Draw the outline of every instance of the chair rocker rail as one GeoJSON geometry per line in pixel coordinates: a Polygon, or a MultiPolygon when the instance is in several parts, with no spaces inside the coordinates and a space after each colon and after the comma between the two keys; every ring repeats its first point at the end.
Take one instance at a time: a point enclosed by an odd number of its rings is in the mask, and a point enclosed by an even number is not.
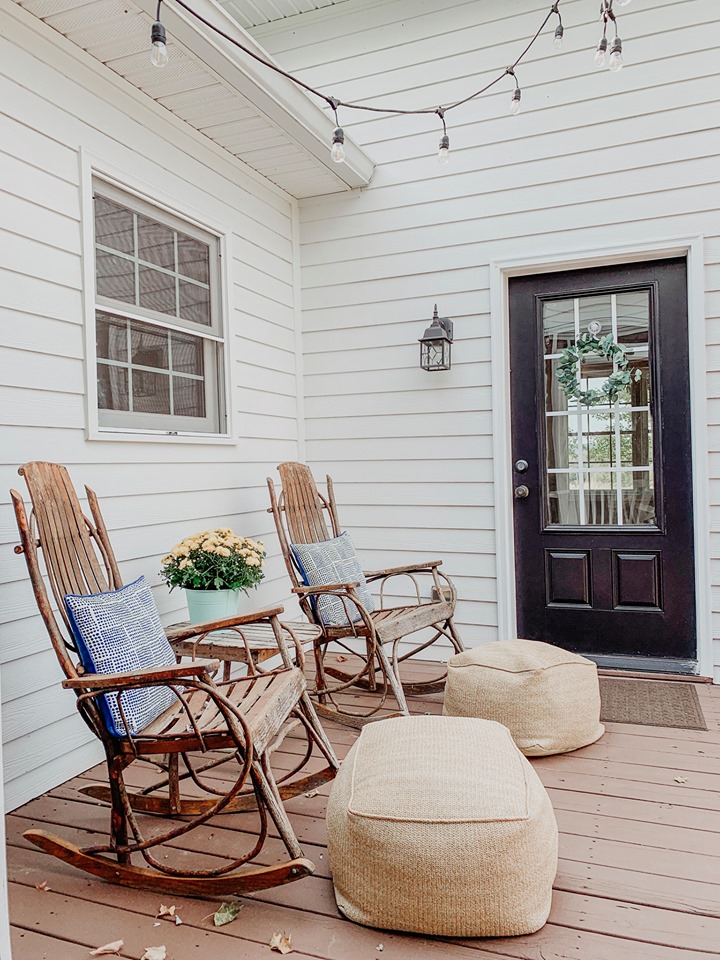
{"type": "MultiPolygon", "coordinates": [[[[183,636],[202,636],[218,626],[241,631],[257,623],[270,624],[284,666],[272,671],[256,670],[250,662],[248,676],[216,682],[212,675],[219,661],[212,659],[109,675],[81,673],[70,654],[78,655],[63,602],[65,594],[91,594],[118,590],[123,586],[97,496],[86,487],[92,521],[85,517],[66,468],[56,464],[31,461],[19,469],[28,486],[32,508],[29,515],[20,492],[11,492],[21,542],[16,551],[24,557],[39,609],[65,678],[62,685],[75,693],[80,714],[105,748],[109,783],[88,785],[80,792],[110,804],[110,841],[84,848],[40,830],[28,830],[24,836],[41,849],[93,875],[126,885],[181,895],[212,896],[249,892],[290,882],[313,873],[314,866],[303,854],[282,802],[334,777],[339,764],[309,698],[302,670],[293,663],[290,646],[302,666],[302,646],[293,632],[278,621],[281,606],[180,631],[183,636]],[[172,842],[218,815],[251,810],[259,820],[254,839],[238,857],[227,858],[220,864],[168,860],[166,855],[180,856],[172,842]],[[133,690],[160,686],[173,690],[177,700],[154,721],[134,733],[119,738],[109,726],[100,697],[117,696],[126,731],[132,730],[123,710],[123,697],[133,690]],[[300,723],[307,741],[289,773],[284,770],[278,787],[269,760],[276,741],[286,735],[288,724],[300,723]],[[284,862],[269,867],[254,862],[265,844],[270,817],[289,855],[284,862]],[[126,789],[124,771],[133,763],[150,763],[156,772],[149,787],[134,791],[126,789]],[[160,817],[176,820],[145,836],[138,815],[155,814],[151,821],[161,825],[160,817]],[[304,772],[316,750],[327,763],[319,772],[304,772]],[[211,769],[222,764],[235,766],[230,779],[212,776],[211,769]],[[141,856],[147,865],[132,864],[132,857],[141,856]],[[43,552],[47,581],[43,575],[39,552],[43,552]],[[208,757],[208,751],[220,749],[220,757],[208,757]],[[58,605],[57,613],[51,604],[49,589],[58,605]]],[[[193,854],[201,859],[215,856],[209,853],[193,854]]]]}

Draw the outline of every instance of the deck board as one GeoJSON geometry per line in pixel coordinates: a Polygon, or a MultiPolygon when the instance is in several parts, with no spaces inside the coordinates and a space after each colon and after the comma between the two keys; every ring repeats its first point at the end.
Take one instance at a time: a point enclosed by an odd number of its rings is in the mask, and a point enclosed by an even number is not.
{"type": "MultiPolygon", "coordinates": [[[[166,944],[170,960],[253,960],[272,956],[267,945],[273,933],[282,929],[293,935],[293,956],[326,960],[477,960],[496,958],[531,960],[701,960],[720,957],[720,687],[696,685],[710,730],[692,731],[611,723],[601,742],[571,754],[535,760],[533,765],[548,789],[560,827],[560,858],[550,922],[535,935],[510,939],[446,941],[364,929],[341,918],[335,906],[326,848],[325,813],[330,784],[286,805],[306,854],[318,865],[316,874],[299,882],[244,898],[244,909],[236,922],[216,931],[207,917],[216,904],[198,899],[176,899],[183,925],[155,924],[160,895],[120,888],[95,880],[40,852],[21,837],[28,827],[44,825],[66,837],[100,837],[107,827],[108,808],[78,793],[78,787],[106,778],[102,767],[93,768],[8,816],[8,863],[14,960],[78,960],[94,947],[117,938],[126,941],[121,956],[137,959],[148,945],[166,944]],[[35,889],[44,880],[51,886],[48,892],[35,889]]],[[[253,819],[246,814],[225,816],[175,841],[173,856],[191,859],[200,854],[221,857],[250,839],[253,819]]],[[[326,724],[339,756],[344,757],[357,736],[353,730],[326,724]]],[[[273,757],[278,770],[288,770],[301,745],[290,735],[273,757]]],[[[442,697],[432,696],[410,700],[413,713],[440,713],[442,697]]],[[[282,858],[282,845],[273,830],[261,862],[282,858]]],[[[135,787],[147,784],[149,775],[131,766],[128,778],[135,787]]],[[[211,773],[219,784],[230,778],[230,771],[220,767],[211,773]]],[[[436,666],[413,665],[417,677],[427,676],[436,666]]],[[[351,692],[346,701],[361,705],[366,695],[351,692]]]]}

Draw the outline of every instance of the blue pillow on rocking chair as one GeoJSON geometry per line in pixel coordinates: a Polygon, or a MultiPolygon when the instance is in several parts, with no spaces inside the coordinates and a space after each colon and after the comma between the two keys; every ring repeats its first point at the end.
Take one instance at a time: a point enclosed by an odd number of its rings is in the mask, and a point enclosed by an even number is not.
{"type": "MultiPolygon", "coordinates": [[[[375,606],[353,544],[347,532],[343,532],[339,537],[314,543],[295,543],[290,546],[304,582],[307,586],[319,586],[347,582],[359,582],[356,592],[367,612],[374,612],[375,606]]],[[[358,621],[362,618],[356,605],[350,600],[344,600],[338,596],[328,594],[312,597],[311,601],[322,623],[329,626],[344,626],[358,621]]]]}
{"type": "MultiPolygon", "coordinates": [[[[176,658],[164,632],[152,594],[145,578],[141,577],[116,591],[84,595],[69,594],[63,597],[82,665],[88,673],[110,674],[141,670],[150,667],[176,665],[176,658]]],[[[175,695],[168,687],[156,686],[124,691],[121,696],[122,712],[118,705],[118,694],[115,690],[98,698],[105,714],[108,730],[112,735],[122,738],[137,734],[175,702],[175,695]]]]}

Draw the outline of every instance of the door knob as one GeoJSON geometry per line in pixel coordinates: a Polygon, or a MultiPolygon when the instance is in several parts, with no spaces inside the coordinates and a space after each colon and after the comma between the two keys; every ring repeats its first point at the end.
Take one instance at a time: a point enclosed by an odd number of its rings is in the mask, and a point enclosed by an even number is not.
{"type": "Polygon", "coordinates": [[[521,485],[516,487],[514,491],[514,495],[516,499],[524,499],[528,497],[530,492],[528,487],[525,485],[521,485]]]}
{"type": "Polygon", "coordinates": [[[529,465],[527,461],[523,459],[520,459],[515,462],[515,470],[518,472],[527,472],[529,465]]]}

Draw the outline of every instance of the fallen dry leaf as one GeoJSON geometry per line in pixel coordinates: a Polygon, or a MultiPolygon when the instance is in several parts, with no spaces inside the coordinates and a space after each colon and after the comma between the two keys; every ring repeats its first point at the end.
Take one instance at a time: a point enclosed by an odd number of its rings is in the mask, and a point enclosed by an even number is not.
{"type": "Polygon", "coordinates": [[[40,891],[50,891],[51,887],[48,885],[47,881],[44,881],[35,885],[35,888],[40,891]]]}
{"type": "Polygon", "coordinates": [[[336,657],[336,661],[339,662],[345,662],[347,659],[347,657],[343,655],[337,655],[336,657]]]}
{"type": "Polygon", "coordinates": [[[376,947],[376,951],[381,952],[385,949],[384,948],[383,943],[379,943],[376,947]]]}
{"type": "Polygon", "coordinates": [[[175,905],[167,906],[161,903],[159,911],[156,915],[157,918],[164,919],[175,923],[175,925],[181,925],[183,921],[181,919],[176,913],[176,909],[175,905]]]}
{"type": "Polygon", "coordinates": [[[318,795],[316,790],[312,790],[308,792],[304,795],[308,798],[312,798],[318,795]]]}
{"type": "Polygon", "coordinates": [[[118,955],[124,944],[124,940],[117,940],[90,951],[90,956],[118,955]]]}
{"type": "Polygon", "coordinates": [[[145,952],[142,956],[141,960],[166,960],[167,955],[165,945],[154,947],[146,947],[145,952]]]}
{"type": "Polygon", "coordinates": [[[278,952],[284,955],[292,952],[291,935],[276,932],[272,936],[270,943],[269,942],[270,949],[278,952]]]}
{"type": "Polygon", "coordinates": [[[688,779],[687,777],[678,776],[674,778],[675,782],[681,784],[685,783],[689,780],[688,779]]]}
{"type": "Polygon", "coordinates": [[[243,907],[243,903],[224,902],[213,916],[214,926],[221,926],[234,921],[243,907]]]}

